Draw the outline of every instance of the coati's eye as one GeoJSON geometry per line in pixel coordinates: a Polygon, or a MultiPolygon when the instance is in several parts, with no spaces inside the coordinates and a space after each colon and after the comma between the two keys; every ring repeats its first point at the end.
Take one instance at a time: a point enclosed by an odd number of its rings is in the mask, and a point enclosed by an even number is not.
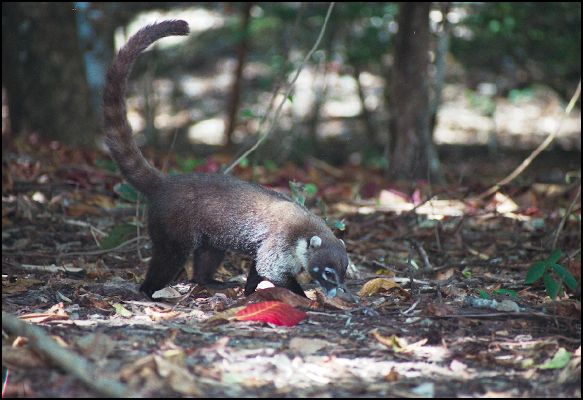
{"type": "Polygon", "coordinates": [[[336,271],[329,267],[326,267],[322,274],[322,276],[324,279],[325,280],[333,283],[337,283],[338,280],[337,277],[336,271]]]}

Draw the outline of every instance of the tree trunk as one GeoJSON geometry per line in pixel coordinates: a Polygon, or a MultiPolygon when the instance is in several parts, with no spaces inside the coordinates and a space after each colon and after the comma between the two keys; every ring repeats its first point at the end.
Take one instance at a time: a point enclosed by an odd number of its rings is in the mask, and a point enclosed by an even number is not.
{"type": "Polygon", "coordinates": [[[239,107],[241,92],[243,70],[244,68],[248,51],[248,31],[251,14],[252,2],[246,2],[243,6],[242,15],[241,36],[237,50],[237,64],[230,97],[225,131],[226,143],[229,148],[233,145],[232,136],[237,123],[237,114],[239,107]]]}
{"type": "Polygon", "coordinates": [[[357,90],[362,109],[361,116],[360,116],[364,123],[366,131],[366,135],[368,142],[369,147],[375,148],[379,146],[377,135],[372,116],[366,105],[366,98],[360,77],[361,73],[360,67],[355,63],[353,65],[353,78],[355,79],[357,86],[357,90]]]}
{"type": "Polygon", "coordinates": [[[450,10],[451,6],[450,2],[441,3],[441,12],[443,17],[437,36],[437,40],[435,48],[435,75],[433,85],[433,96],[430,103],[430,127],[431,137],[433,138],[435,127],[437,123],[437,114],[441,104],[446,64],[446,58],[449,51],[449,38],[451,25],[448,21],[447,16],[450,10]]]}
{"type": "Polygon", "coordinates": [[[391,72],[389,93],[390,129],[391,156],[389,160],[389,176],[393,179],[408,179],[428,177],[439,179],[439,164],[436,152],[433,145],[429,128],[430,123],[428,71],[429,60],[428,56],[430,39],[429,28],[429,20],[430,2],[421,3],[401,3],[398,19],[399,29],[395,39],[395,51],[394,62],[391,72]]]}
{"type": "Polygon", "coordinates": [[[59,140],[71,144],[92,145],[100,130],[95,108],[91,104],[91,97],[86,77],[82,53],[79,46],[75,16],[75,8],[73,3],[4,3],[2,5],[2,84],[6,88],[12,133],[36,131],[43,137],[59,140]]]}

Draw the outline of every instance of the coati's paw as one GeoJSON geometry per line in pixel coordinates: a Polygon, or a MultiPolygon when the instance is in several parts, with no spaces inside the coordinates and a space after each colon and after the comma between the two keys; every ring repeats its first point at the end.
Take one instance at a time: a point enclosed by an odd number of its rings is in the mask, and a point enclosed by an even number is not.
{"type": "Polygon", "coordinates": [[[146,299],[150,301],[154,301],[153,297],[152,297],[156,290],[154,290],[148,286],[144,284],[143,284],[139,287],[139,291],[146,299]]]}

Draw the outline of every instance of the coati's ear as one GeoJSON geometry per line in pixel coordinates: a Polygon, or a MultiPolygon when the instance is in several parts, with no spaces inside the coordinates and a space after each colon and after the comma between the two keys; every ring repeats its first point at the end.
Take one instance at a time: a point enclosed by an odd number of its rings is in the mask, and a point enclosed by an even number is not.
{"type": "Polygon", "coordinates": [[[321,238],[318,236],[312,236],[310,240],[310,247],[313,248],[318,248],[321,246],[322,242],[321,238]]]}

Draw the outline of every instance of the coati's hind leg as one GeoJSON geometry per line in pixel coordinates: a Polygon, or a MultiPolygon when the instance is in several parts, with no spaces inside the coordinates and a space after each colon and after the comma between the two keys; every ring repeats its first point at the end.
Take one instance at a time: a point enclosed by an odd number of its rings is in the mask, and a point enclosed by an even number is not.
{"type": "Polygon", "coordinates": [[[222,283],[213,279],[213,276],[223,260],[225,255],[225,251],[212,247],[208,243],[204,243],[194,251],[194,268],[193,281],[202,285],[207,285],[222,284],[222,283]]]}
{"type": "Polygon", "coordinates": [[[144,293],[147,297],[152,298],[153,293],[165,287],[180,274],[192,248],[181,243],[157,240],[153,240],[153,249],[152,256],[145,280],[140,287],[140,291],[144,293]]]}

